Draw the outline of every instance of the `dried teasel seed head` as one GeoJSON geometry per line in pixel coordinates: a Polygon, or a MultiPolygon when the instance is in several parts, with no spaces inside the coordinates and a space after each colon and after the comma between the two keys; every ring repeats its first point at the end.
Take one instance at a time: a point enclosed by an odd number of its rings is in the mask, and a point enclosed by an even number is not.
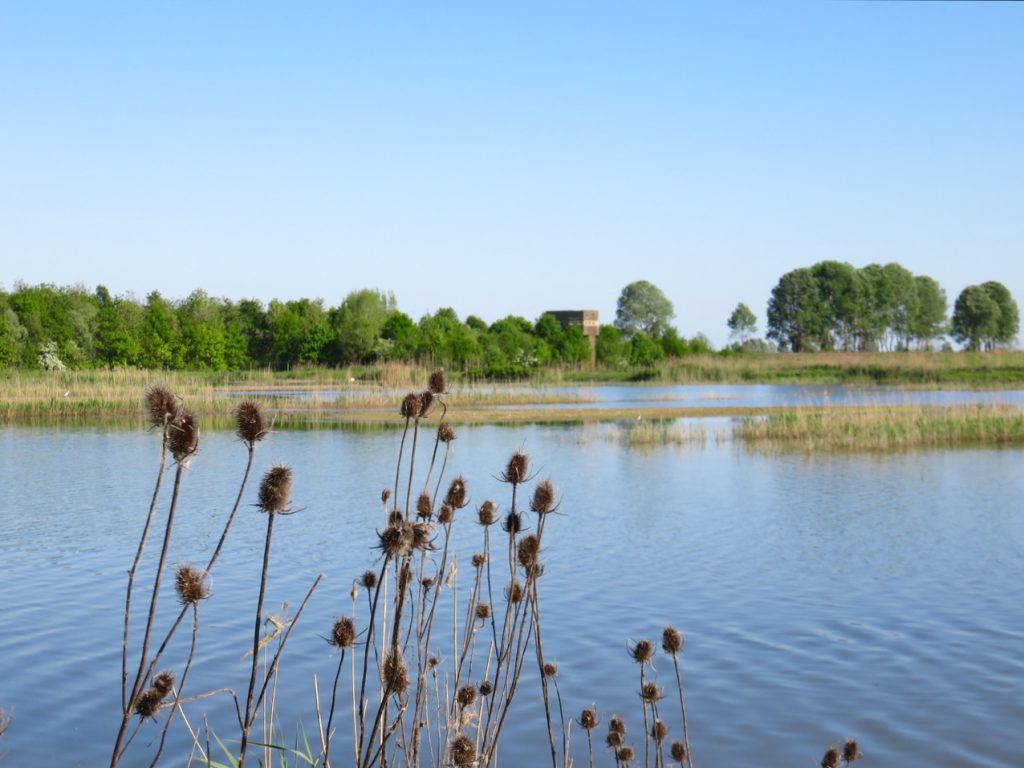
{"type": "Polygon", "coordinates": [[[493,684],[488,680],[483,680],[479,685],[478,689],[481,696],[485,697],[491,694],[493,690],[493,684]]]}
{"type": "Polygon", "coordinates": [[[420,398],[418,394],[414,393],[408,393],[403,399],[400,408],[400,414],[407,419],[412,418],[418,418],[420,414],[420,398]]]}
{"type": "Polygon", "coordinates": [[[651,737],[655,742],[660,744],[666,737],[668,733],[668,728],[662,720],[655,720],[651,729],[651,737]]]}
{"type": "Polygon", "coordinates": [[[619,715],[612,715],[609,721],[609,732],[615,732],[625,736],[626,733],[626,727],[625,723],[619,715]]]}
{"type": "Polygon", "coordinates": [[[170,671],[166,670],[160,672],[153,678],[152,689],[158,693],[162,698],[166,698],[172,691],[174,686],[174,676],[170,671]]]}
{"type": "Polygon", "coordinates": [[[428,659],[428,665],[431,669],[435,668],[439,665],[440,661],[438,657],[434,656],[430,656],[428,659]]]}
{"type": "Polygon", "coordinates": [[[431,550],[432,530],[430,525],[426,523],[413,523],[412,528],[413,539],[412,544],[413,548],[423,551],[431,550]]]}
{"type": "Polygon", "coordinates": [[[144,719],[154,719],[159,712],[161,703],[165,697],[165,694],[161,694],[156,688],[150,687],[141,693],[136,700],[134,709],[135,713],[144,719]]]}
{"type": "Polygon", "coordinates": [[[429,589],[433,586],[435,582],[434,578],[428,576],[424,576],[421,580],[421,583],[424,589],[429,589]]]}
{"type": "Polygon", "coordinates": [[[502,526],[503,530],[511,535],[518,534],[522,529],[522,521],[520,516],[517,512],[511,511],[507,514],[502,526]]]}
{"type": "Polygon", "coordinates": [[[476,568],[482,567],[486,562],[486,555],[483,553],[474,553],[471,561],[473,566],[476,568]]]}
{"type": "Polygon", "coordinates": [[[447,444],[455,440],[456,438],[455,432],[451,424],[447,422],[443,422],[439,424],[437,436],[439,442],[447,444]]]}
{"type": "Polygon", "coordinates": [[[590,731],[597,727],[599,723],[596,711],[594,708],[585,708],[582,711],[578,719],[579,725],[585,730],[590,731]]]}
{"type": "Polygon", "coordinates": [[[606,736],[606,744],[609,748],[616,749],[622,745],[623,741],[623,734],[616,731],[609,731],[606,736]]]}
{"type": "Polygon", "coordinates": [[[478,510],[478,523],[483,526],[488,526],[494,523],[496,507],[494,503],[489,500],[485,500],[478,510]]]}
{"type": "Polygon", "coordinates": [[[260,407],[255,401],[247,400],[239,404],[235,411],[236,433],[239,438],[251,445],[264,439],[268,433],[265,428],[260,407]]]}
{"type": "Polygon", "coordinates": [[[462,476],[458,476],[452,480],[443,503],[457,509],[463,509],[467,504],[466,494],[467,495],[465,480],[462,476]]]}
{"type": "Polygon", "coordinates": [[[143,396],[143,403],[146,419],[152,426],[161,428],[173,421],[177,414],[179,406],[177,398],[165,387],[161,385],[154,385],[146,389],[143,396]]]}
{"type": "Polygon", "coordinates": [[[180,601],[184,605],[193,605],[208,597],[209,593],[205,583],[205,573],[190,565],[179,565],[176,571],[175,586],[180,601]]]}
{"type": "Polygon", "coordinates": [[[477,694],[477,690],[475,686],[471,684],[465,684],[458,689],[456,696],[457,701],[463,708],[471,706],[475,702],[477,694]]]}
{"type": "Polygon", "coordinates": [[[381,500],[383,504],[387,504],[388,500],[390,499],[391,493],[391,488],[384,488],[381,493],[381,500]]]}
{"type": "Polygon", "coordinates": [[[663,698],[663,694],[661,689],[655,682],[647,682],[641,687],[640,695],[643,701],[648,704],[655,703],[663,698]]]}
{"type": "Polygon", "coordinates": [[[481,602],[476,604],[475,609],[475,615],[478,620],[485,620],[491,617],[491,608],[490,604],[481,602]]]}
{"type": "Polygon", "coordinates": [[[367,570],[361,575],[360,583],[363,587],[369,590],[375,588],[377,584],[377,574],[371,570],[367,570]]]}
{"type": "Polygon", "coordinates": [[[539,552],[539,540],[537,536],[531,534],[521,539],[518,544],[517,551],[517,558],[520,565],[527,570],[531,569],[537,563],[537,559],[539,552]]]}
{"type": "Polygon", "coordinates": [[[504,471],[501,476],[501,480],[505,482],[515,484],[523,482],[527,479],[529,462],[528,456],[524,453],[518,451],[512,454],[504,471]]]}
{"type": "Polygon", "coordinates": [[[329,641],[334,647],[341,649],[352,647],[354,644],[356,634],[354,622],[352,618],[345,616],[341,616],[333,624],[329,641]]]}
{"type": "Polygon", "coordinates": [[[379,533],[379,547],[388,557],[397,558],[408,554],[411,550],[414,538],[412,527],[401,523],[392,523],[379,533]]]}
{"type": "Polygon", "coordinates": [[[678,741],[673,741],[670,748],[671,759],[681,765],[687,760],[688,752],[686,745],[682,742],[678,741]]]}
{"type": "Polygon", "coordinates": [[[430,375],[428,381],[428,387],[431,392],[435,394],[446,394],[446,380],[445,373],[443,368],[436,368],[430,375]]]}
{"type": "Polygon", "coordinates": [[[401,694],[407,690],[409,683],[408,670],[404,659],[400,653],[395,651],[390,651],[385,655],[381,670],[382,680],[391,692],[401,694]]]}
{"type": "Polygon", "coordinates": [[[820,764],[822,768],[839,768],[840,753],[837,747],[833,745],[828,748],[823,757],[820,764]]]}
{"type": "Polygon", "coordinates": [[[550,480],[543,480],[536,485],[530,504],[531,511],[540,514],[544,514],[552,512],[556,508],[554,487],[550,480]]]}
{"type": "Polygon", "coordinates": [[[633,761],[635,757],[634,750],[629,745],[624,745],[617,750],[616,755],[618,762],[624,765],[627,765],[633,761]]]}
{"type": "Polygon", "coordinates": [[[548,662],[543,664],[542,671],[544,678],[552,678],[556,677],[558,672],[556,663],[548,662]]]}
{"type": "Polygon", "coordinates": [[[419,414],[421,418],[427,416],[434,403],[434,395],[428,390],[420,393],[419,397],[420,399],[420,409],[419,414]]]}
{"type": "Polygon", "coordinates": [[[199,430],[194,413],[189,409],[182,407],[178,411],[175,417],[168,425],[167,438],[167,446],[175,460],[180,463],[185,461],[195,454],[198,448],[199,436],[199,430]]]}
{"type": "Polygon", "coordinates": [[[394,525],[398,525],[402,524],[405,520],[403,513],[398,509],[393,509],[388,516],[388,523],[394,525]]]}
{"type": "Polygon", "coordinates": [[[654,654],[654,647],[653,643],[647,640],[639,640],[629,649],[630,655],[635,662],[641,664],[649,664],[653,658],[654,654]]]}
{"type": "Polygon", "coordinates": [[[454,511],[452,507],[445,503],[439,508],[437,516],[437,521],[439,524],[446,525],[453,522],[454,515],[454,511]]]}
{"type": "Polygon", "coordinates": [[[843,748],[842,757],[847,764],[854,762],[859,759],[861,755],[857,741],[851,738],[846,740],[843,748]]]}
{"type": "Polygon", "coordinates": [[[665,653],[674,656],[681,652],[684,646],[684,639],[682,633],[670,625],[667,625],[663,632],[662,639],[662,647],[665,653]]]}
{"type": "Polygon", "coordinates": [[[516,604],[522,601],[524,594],[523,586],[518,582],[513,582],[506,590],[506,598],[511,603],[516,604]]]}
{"type": "Polygon", "coordinates": [[[422,518],[430,518],[433,513],[431,499],[430,495],[425,492],[419,495],[416,504],[417,515],[422,518]]]}
{"type": "Polygon", "coordinates": [[[475,764],[476,760],[476,752],[474,742],[469,736],[463,735],[459,735],[453,741],[449,749],[449,756],[452,764],[456,766],[470,766],[475,764]]]}
{"type": "Polygon", "coordinates": [[[258,497],[258,505],[262,511],[271,514],[286,512],[289,506],[292,486],[292,471],[289,467],[282,465],[273,465],[265,474],[260,485],[258,497]]]}

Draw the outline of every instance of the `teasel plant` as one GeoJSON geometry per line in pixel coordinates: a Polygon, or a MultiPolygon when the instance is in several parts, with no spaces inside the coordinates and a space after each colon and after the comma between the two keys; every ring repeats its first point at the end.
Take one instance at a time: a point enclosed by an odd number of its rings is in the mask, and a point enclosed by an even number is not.
{"type": "Polygon", "coordinates": [[[156,765],[161,756],[172,719],[181,702],[181,695],[194,654],[199,625],[199,604],[209,596],[207,580],[222,550],[244,494],[253,463],[256,445],[267,437],[270,431],[259,405],[253,401],[244,401],[235,410],[236,435],[247,449],[247,461],[236,496],[217,543],[204,569],[184,565],[177,567],[175,588],[181,604],[180,611],[151,658],[149,652],[161,578],[164,571],[181,484],[183,470],[189,467],[198,450],[199,432],[194,416],[168,388],[157,385],[146,390],[143,400],[147,420],[151,427],[160,429],[162,441],[158,473],[149,509],[129,575],[126,593],[122,655],[122,705],[121,718],[110,766],[117,765],[143,722],[154,718],[164,707],[171,710],[163,725],[159,745],[150,765],[156,765]],[[156,570],[137,673],[129,687],[127,671],[132,590],[157,505],[168,453],[175,463],[174,489],[168,511],[161,551],[156,570]],[[192,638],[184,670],[178,685],[167,689],[154,711],[156,668],[179,627],[190,611],[192,615],[192,638]],[[139,721],[131,737],[124,741],[133,714],[139,715],[139,721]]]}

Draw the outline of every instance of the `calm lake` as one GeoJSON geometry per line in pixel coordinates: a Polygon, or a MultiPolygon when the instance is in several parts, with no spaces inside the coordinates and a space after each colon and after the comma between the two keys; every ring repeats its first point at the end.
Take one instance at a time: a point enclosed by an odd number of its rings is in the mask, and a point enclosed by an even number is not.
{"type": "MultiPolygon", "coordinates": [[[[487,497],[508,509],[508,487],[495,480],[514,448],[528,452],[540,477],[550,477],[560,489],[562,515],[549,519],[540,592],[546,654],[555,661],[567,717],[594,703],[603,722],[595,734],[602,766],[613,764],[603,742],[607,717],[615,711],[628,721],[632,746],[643,752],[637,669],[626,653],[627,639],[657,638],[668,621],[686,633],[683,669],[694,761],[702,768],[766,765],[816,766],[826,746],[851,736],[860,740],[865,765],[1021,766],[1019,733],[1024,713],[1024,451],[968,450],[879,455],[793,455],[750,452],[738,442],[635,450],[605,438],[613,426],[595,426],[461,427],[446,477],[465,475],[473,503],[455,519],[462,574],[482,537],[472,509],[487,497]]],[[[125,579],[147,508],[158,461],[159,437],[149,432],[0,428],[0,598],[4,606],[0,648],[0,703],[15,719],[0,745],[9,766],[105,764],[118,721],[120,648],[125,579]]],[[[294,467],[296,514],[276,522],[267,605],[296,607],[317,573],[325,574],[285,653],[276,708],[289,742],[301,721],[314,739],[313,674],[325,692],[337,658],[324,640],[336,615],[349,612],[351,579],[378,563],[374,532],[381,524],[380,491],[392,482],[400,431],[336,431],[276,433],[257,450],[257,473],[278,462],[294,467]]],[[[213,596],[204,604],[198,654],[188,686],[191,693],[226,686],[244,690],[265,523],[255,507],[258,473],[212,578],[213,596]]],[[[185,477],[170,561],[204,563],[218,536],[244,467],[245,450],[231,433],[203,433],[200,453],[185,477]]],[[[505,767],[551,764],[532,655],[500,751],[505,767]]],[[[233,704],[219,696],[187,707],[194,725],[206,715],[218,736],[232,738],[233,704]]],[[[179,718],[162,764],[186,765],[191,741],[179,718]]],[[[158,728],[142,731],[124,765],[147,765],[158,728]]],[[[654,669],[667,694],[674,692],[672,666],[659,652],[654,669]]],[[[160,613],[163,627],[177,604],[168,579],[160,613]]],[[[573,727],[575,764],[586,765],[586,739],[573,727]]],[[[671,740],[681,734],[671,697],[665,700],[671,740]]],[[[176,667],[188,638],[183,632],[167,666],[176,667]]],[[[345,710],[336,755],[346,755],[345,710]]]]}

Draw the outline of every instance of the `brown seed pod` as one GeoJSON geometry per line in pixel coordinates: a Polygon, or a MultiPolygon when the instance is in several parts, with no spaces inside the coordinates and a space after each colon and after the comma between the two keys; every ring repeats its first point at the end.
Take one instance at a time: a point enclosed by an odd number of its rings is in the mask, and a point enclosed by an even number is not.
{"type": "Polygon", "coordinates": [[[653,643],[647,640],[639,640],[629,649],[630,655],[635,662],[643,665],[650,663],[654,655],[654,647],[653,643]]]}
{"type": "Polygon", "coordinates": [[[663,631],[662,644],[663,650],[668,654],[674,656],[681,652],[684,646],[684,639],[682,634],[676,629],[669,624],[663,631]]]}
{"type": "Polygon", "coordinates": [[[465,481],[462,476],[458,476],[452,480],[443,503],[455,509],[459,509],[464,508],[467,504],[467,494],[465,481]]]}
{"type": "Polygon", "coordinates": [[[504,471],[501,476],[501,480],[505,482],[515,484],[523,482],[527,479],[529,461],[528,456],[524,453],[518,451],[512,454],[504,471]]]}
{"type": "Polygon", "coordinates": [[[655,720],[651,729],[651,736],[654,741],[659,744],[666,738],[668,732],[668,728],[662,720],[655,720]]]}
{"type": "Polygon", "coordinates": [[[419,397],[420,401],[419,416],[423,417],[427,416],[434,403],[434,395],[428,390],[420,393],[419,397]]]}
{"type": "Polygon", "coordinates": [[[421,583],[424,589],[429,589],[433,586],[435,582],[434,578],[428,576],[424,576],[421,581],[421,583]]]}
{"type": "Polygon", "coordinates": [[[516,604],[522,601],[524,594],[523,586],[518,582],[513,582],[506,590],[506,598],[511,603],[516,604]]]}
{"type": "Polygon", "coordinates": [[[289,467],[282,465],[274,465],[265,473],[260,486],[258,497],[258,504],[261,510],[270,514],[275,514],[287,511],[290,501],[292,485],[292,471],[289,467]]]}
{"type": "Polygon", "coordinates": [[[384,488],[381,493],[381,498],[382,504],[386,504],[390,498],[391,494],[391,488],[384,488]]]}
{"type": "Polygon", "coordinates": [[[399,525],[403,523],[405,519],[403,513],[398,509],[394,509],[389,513],[388,518],[389,524],[395,525],[399,525]]]}
{"type": "Polygon", "coordinates": [[[425,492],[420,494],[417,500],[416,507],[417,515],[422,518],[430,518],[433,513],[430,495],[425,492]]]}
{"type": "Polygon", "coordinates": [[[493,502],[489,500],[485,500],[478,510],[478,523],[483,526],[488,526],[494,523],[495,519],[495,514],[496,508],[493,502]]]}
{"type": "Polygon", "coordinates": [[[265,428],[260,407],[255,401],[247,400],[239,404],[235,411],[236,433],[239,438],[251,445],[262,440],[267,436],[268,432],[265,428]]]}
{"type": "Polygon", "coordinates": [[[609,732],[615,732],[624,735],[626,734],[626,727],[625,723],[619,715],[612,715],[609,721],[609,732]]]}
{"type": "Polygon", "coordinates": [[[543,480],[536,485],[530,504],[531,511],[540,514],[544,514],[552,512],[556,508],[554,487],[550,480],[543,480]]]}
{"type": "Polygon", "coordinates": [[[439,426],[437,436],[439,442],[447,444],[455,440],[456,438],[455,432],[451,424],[447,422],[442,422],[439,426]]]}
{"type": "Polygon", "coordinates": [[[432,533],[432,529],[430,525],[426,523],[414,523],[412,526],[412,532],[413,536],[412,545],[416,550],[425,551],[431,549],[432,533]]]}
{"type": "Polygon", "coordinates": [[[446,390],[446,378],[443,368],[438,368],[431,373],[428,380],[428,387],[431,392],[435,394],[445,394],[446,390]]]}
{"type": "Polygon", "coordinates": [[[403,399],[400,408],[400,414],[407,419],[414,418],[418,418],[420,414],[420,398],[418,394],[414,393],[408,393],[403,399]]]}
{"type": "Polygon", "coordinates": [[[547,678],[555,678],[557,675],[557,665],[551,662],[543,663],[542,670],[543,676],[547,678]]]}
{"type": "Polygon", "coordinates": [[[472,739],[465,735],[459,735],[453,741],[449,749],[449,755],[452,763],[456,766],[472,766],[476,761],[476,752],[474,743],[472,739]]]}
{"type": "Polygon", "coordinates": [[[580,726],[585,730],[590,731],[597,727],[599,723],[596,711],[594,708],[585,708],[582,711],[578,719],[580,726]]]}
{"type": "Polygon", "coordinates": [[[209,593],[205,583],[205,573],[190,565],[179,565],[176,571],[175,586],[180,602],[184,605],[193,605],[208,597],[209,593]]]}
{"type": "Polygon", "coordinates": [[[437,667],[440,663],[438,657],[434,656],[430,656],[428,659],[428,666],[432,669],[437,667]]]}
{"type": "Polygon", "coordinates": [[[161,385],[155,385],[146,389],[143,396],[143,403],[146,419],[153,426],[161,428],[173,421],[177,413],[179,405],[176,397],[165,387],[161,385]]]}
{"type": "Polygon", "coordinates": [[[490,604],[481,602],[476,604],[475,609],[475,615],[478,620],[485,620],[491,617],[491,608],[490,604]]]}
{"type": "Polygon", "coordinates": [[[673,741],[670,748],[670,753],[672,760],[682,765],[687,759],[688,755],[688,751],[684,743],[679,741],[673,741]]]}
{"type": "Polygon", "coordinates": [[[182,407],[177,412],[174,419],[168,424],[167,445],[172,455],[177,462],[184,462],[198,450],[199,431],[195,416],[189,409],[182,407]]]}
{"type": "Polygon", "coordinates": [[[521,539],[518,544],[517,549],[517,559],[520,565],[525,569],[529,570],[537,563],[537,559],[539,552],[539,540],[537,536],[531,534],[521,539]]]}
{"type": "Polygon", "coordinates": [[[480,684],[478,689],[481,696],[484,697],[490,695],[493,690],[493,686],[491,682],[487,680],[483,680],[480,684]]]}
{"type": "Polygon", "coordinates": [[[861,755],[857,741],[853,739],[847,739],[844,745],[842,756],[843,760],[848,764],[854,762],[859,759],[861,755]]]}
{"type": "Polygon", "coordinates": [[[518,534],[522,529],[522,521],[520,515],[514,511],[510,511],[507,515],[502,525],[503,530],[511,535],[518,534]]]}
{"type": "Polygon", "coordinates": [[[471,684],[465,684],[458,689],[456,696],[457,701],[462,708],[471,706],[476,700],[477,690],[475,686],[471,684]]]}
{"type": "Polygon", "coordinates": [[[663,694],[661,689],[655,682],[647,682],[642,687],[640,693],[642,700],[646,703],[651,704],[655,703],[663,698],[663,694]]]}
{"type": "Polygon", "coordinates": [[[622,765],[627,765],[633,761],[635,757],[634,750],[629,745],[624,745],[618,749],[616,753],[616,758],[622,765]]]}
{"type": "Polygon", "coordinates": [[[379,548],[388,556],[392,558],[402,557],[410,552],[413,544],[413,535],[412,528],[402,523],[392,523],[385,528],[383,532],[379,533],[379,548]]]}
{"type": "Polygon", "coordinates": [[[606,736],[606,744],[609,748],[616,749],[622,745],[623,741],[623,734],[616,731],[609,731],[606,736]]]}
{"type": "Polygon", "coordinates": [[[375,572],[371,570],[367,570],[363,574],[360,580],[360,584],[365,588],[369,590],[375,588],[377,584],[377,576],[375,572]]]}
{"type": "Polygon", "coordinates": [[[446,525],[453,522],[454,514],[453,508],[447,504],[443,504],[438,511],[437,517],[437,521],[439,524],[446,525]]]}
{"type": "Polygon", "coordinates": [[[486,562],[486,555],[483,553],[474,553],[471,561],[473,566],[476,568],[482,567],[486,562]]]}
{"type": "Polygon", "coordinates": [[[391,692],[401,694],[407,690],[409,683],[409,678],[406,664],[400,653],[392,651],[386,654],[381,668],[382,680],[391,692]]]}
{"type": "Polygon", "coordinates": [[[163,699],[172,692],[174,685],[174,676],[170,671],[166,670],[160,672],[153,678],[152,689],[158,693],[163,699]]]}
{"type": "Polygon", "coordinates": [[[354,646],[356,631],[354,622],[352,618],[345,616],[340,616],[334,623],[331,631],[330,644],[337,648],[342,649],[354,646]]]}
{"type": "Polygon", "coordinates": [[[820,764],[822,768],[839,768],[840,753],[837,747],[833,745],[828,748],[823,757],[820,764]]]}
{"type": "Polygon", "coordinates": [[[136,700],[134,712],[144,719],[155,719],[160,709],[160,704],[166,696],[152,687],[142,692],[136,700]]]}

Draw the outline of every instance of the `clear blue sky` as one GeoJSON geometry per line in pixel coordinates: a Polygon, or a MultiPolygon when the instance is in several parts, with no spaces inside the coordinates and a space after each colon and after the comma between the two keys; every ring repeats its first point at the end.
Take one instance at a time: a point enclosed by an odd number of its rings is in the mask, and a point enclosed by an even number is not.
{"type": "Polygon", "coordinates": [[[638,278],[656,283],[675,304],[679,331],[726,342],[725,319],[739,300],[751,305],[763,324],[769,292],[784,271],[828,258],[863,264],[893,261],[940,281],[952,301],[965,285],[999,279],[1024,305],[1024,4],[939,2],[517,3],[52,3],[5,3],[0,11],[0,283],[106,284],[112,292],[184,297],[195,287],[235,299],[320,297],[333,306],[354,288],[394,290],[400,308],[414,317],[447,305],[490,322],[512,312],[532,319],[548,308],[595,308],[610,323],[621,287],[638,278]]]}

